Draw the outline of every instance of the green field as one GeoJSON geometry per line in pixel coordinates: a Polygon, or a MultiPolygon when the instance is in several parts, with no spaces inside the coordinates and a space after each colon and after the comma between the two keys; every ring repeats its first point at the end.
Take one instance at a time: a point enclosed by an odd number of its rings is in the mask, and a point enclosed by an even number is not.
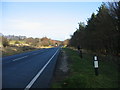
{"type": "Polygon", "coordinates": [[[54,83],[53,84],[53,88],[118,88],[118,68],[117,63],[116,65],[113,61],[103,60],[99,60],[99,74],[97,77],[95,74],[93,64],[93,56],[92,54],[84,53],[83,56],[82,60],[81,58],[80,58],[78,53],[77,52],[73,50],[68,48],[65,48],[62,50],[66,51],[66,52],[69,57],[68,61],[70,69],[70,73],[67,79],[66,77],[62,82],[54,83]]]}

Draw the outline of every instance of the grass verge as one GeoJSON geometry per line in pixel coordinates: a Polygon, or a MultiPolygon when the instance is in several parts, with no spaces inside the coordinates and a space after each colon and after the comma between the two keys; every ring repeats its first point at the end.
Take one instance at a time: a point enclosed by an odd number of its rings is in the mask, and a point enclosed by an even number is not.
{"type": "Polygon", "coordinates": [[[89,54],[83,54],[83,58],[82,59],[80,58],[78,53],[74,50],[67,48],[62,49],[66,52],[69,58],[68,63],[69,61],[70,74],[69,76],[59,83],[57,83],[53,84],[53,88],[118,88],[118,83],[119,81],[118,74],[119,76],[118,71],[118,65],[112,62],[113,61],[99,60],[99,74],[100,75],[96,76],[95,75],[93,64],[93,55],[89,54]]]}
{"type": "Polygon", "coordinates": [[[23,46],[25,47],[16,47],[18,46],[14,47],[16,46],[12,47],[9,46],[1,49],[2,53],[2,57],[13,55],[22,53],[31,51],[36,50],[37,50],[37,48],[27,47],[23,46]]]}

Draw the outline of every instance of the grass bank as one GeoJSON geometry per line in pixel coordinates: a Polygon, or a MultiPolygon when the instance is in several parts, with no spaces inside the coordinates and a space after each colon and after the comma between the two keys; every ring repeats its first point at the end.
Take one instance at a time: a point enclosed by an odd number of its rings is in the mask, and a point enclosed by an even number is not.
{"type": "Polygon", "coordinates": [[[82,60],[81,58],[80,58],[78,53],[74,50],[67,48],[62,49],[66,52],[69,58],[68,60],[70,71],[70,72],[69,76],[62,81],[58,83],[53,84],[53,88],[118,88],[118,83],[119,81],[118,74],[119,76],[118,72],[118,68],[117,64],[113,63],[113,61],[103,60],[99,60],[99,74],[100,75],[96,76],[95,75],[93,64],[93,56],[92,54],[84,53],[83,56],[82,60]]]}
{"type": "Polygon", "coordinates": [[[2,57],[13,55],[21,53],[30,51],[37,50],[37,48],[30,47],[26,46],[21,47],[13,46],[15,47],[11,46],[6,47],[4,49],[4,46],[1,50],[2,54],[2,57]]]}
{"type": "Polygon", "coordinates": [[[43,46],[39,47],[25,46],[9,46],[1,48],[0,47],[0,52],[2,52],[1,55],[2,53],[1,57],[3,57],[17,54],[31,51],[45,48],[53,48],[50,46],[43,46]]]}

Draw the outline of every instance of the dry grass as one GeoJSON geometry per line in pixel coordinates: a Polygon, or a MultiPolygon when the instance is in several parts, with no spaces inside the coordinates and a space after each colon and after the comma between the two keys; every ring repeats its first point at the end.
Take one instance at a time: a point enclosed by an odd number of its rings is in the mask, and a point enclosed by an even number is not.
{"type": "Polygon", "coordinates": [[[2,52],[2,57],[7,56],[13,55],[25,52],[29,51],[36,50],[36,48],[26,47],[21,47],[13,46],[15,47],[11,46],[7,46],[9,47],[5,47],[1,48],[0,52],[2,52]]]}

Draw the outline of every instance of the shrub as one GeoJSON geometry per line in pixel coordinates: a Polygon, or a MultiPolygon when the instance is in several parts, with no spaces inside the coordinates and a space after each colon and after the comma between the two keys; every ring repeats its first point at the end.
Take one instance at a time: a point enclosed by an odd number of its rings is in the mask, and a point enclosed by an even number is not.
{"type": "Polygon", "coordinates": [[[9,42],[8,42],[7,38],[3,37],[2,38],[2,44],[4,47],[9,46],[9,42]]]}

